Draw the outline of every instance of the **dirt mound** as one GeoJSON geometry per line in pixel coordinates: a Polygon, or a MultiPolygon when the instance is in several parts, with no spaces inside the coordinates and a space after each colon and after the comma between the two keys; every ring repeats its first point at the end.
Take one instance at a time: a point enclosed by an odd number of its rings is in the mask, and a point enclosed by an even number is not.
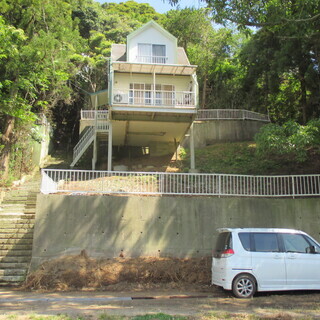
{"type": "Polygon", "coordinates": [[[198,285],[210,285],[210,272],[211,258],[205,258],[180,259],[174,258],[157,258],[153,257],[135,258],[92,259],[84,251],[80,255],[74,256],[68,256],[49,261],[43,264],[34,272],[29,275],[24,285],[24,289],[43,290],[54,290],[64,291],[78,289],[90,289],[121,290],[135,287],[144,289],[166,284],[176,288],[187,286],[191,284],[198,285]]]}

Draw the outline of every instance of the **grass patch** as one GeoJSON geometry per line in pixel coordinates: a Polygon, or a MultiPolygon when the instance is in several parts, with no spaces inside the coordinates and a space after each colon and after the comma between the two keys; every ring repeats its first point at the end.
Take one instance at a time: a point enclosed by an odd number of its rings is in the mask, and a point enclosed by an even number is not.
{"type": "MultiPolygon", "coordinates": [[[[289,156],[275,156],[267,158],[258,155],[256,151],[256,144],[253,142],[232,142],[228,143],[219,143],[196,150],[195,155],[196,168],[205,173],[243,174],[252,175],[272,175],[295,174],[303,174],[320,173],[320,164],[319,155],[310,151],[307,160],[303,163],[295,161],[295,159],[289,156]]],[[[182,161],[182,171],[187,171],[189,164],[189,150],[184,151],[181,153],[182,161]]]]}

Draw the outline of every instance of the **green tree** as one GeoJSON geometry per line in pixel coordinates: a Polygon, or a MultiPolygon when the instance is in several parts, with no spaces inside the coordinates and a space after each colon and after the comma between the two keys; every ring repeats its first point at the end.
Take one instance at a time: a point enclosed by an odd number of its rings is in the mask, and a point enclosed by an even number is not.
{"type": "Polygon", "coordinates": [[[71,7],[69,2],[61,0],[51,1],[21,0],[17,1],[2,1],[1,13],[3,17],[0,22],[0,58],[1,62],[0,73],[0,91],[1,101],[0,116],[2,139],[1,167],[3,180],[8,177],[10,156],[13,145],[20,130],[13,130],[17,124],[25,128],[31,128],[22,124],[28,122],[35,120],[35,114],[55,107],[58,102],[62,100],[66,102],[70,101],[72,90],[66,85],[67,81],[75,72],[75,68],[70,59],[73,54],[81,48],[81,41],[77,28],[71,18],[71,7]]]}

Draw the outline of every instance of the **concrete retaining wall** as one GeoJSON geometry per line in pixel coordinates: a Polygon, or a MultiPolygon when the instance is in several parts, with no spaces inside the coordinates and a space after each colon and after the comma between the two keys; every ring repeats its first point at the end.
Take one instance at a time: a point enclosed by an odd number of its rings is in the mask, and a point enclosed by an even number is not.
{"type": "Polygon", "coordinates": [[[46,260],[68,254],[79,254],[84,248],[92,257],[118,257],[121,253],[125,256],[160,256],[189,257],[206,256],[211,254],[216,234],[216,229],[220,227],[281,227],[302,229],[318,240],[320,239],[320,199],[315,198],[307,199],[222,198],[212,197],[166,197],[112,196],[38,195],[32,262],[32,269],[46,260]]]}
{"type": "MultiPolygon", "coordinates": [[[[254,136],[259,130],[266,122],[257,121],[249,120],[212,120],[208,121],[194,121],[194,138],[195,148],[201,148],[207,145],[219,142],[251,141],[253,140],[254,136]]],[[[186,148],[189,148],[189,140],[188,133],[181,145],[186,148]]]]}

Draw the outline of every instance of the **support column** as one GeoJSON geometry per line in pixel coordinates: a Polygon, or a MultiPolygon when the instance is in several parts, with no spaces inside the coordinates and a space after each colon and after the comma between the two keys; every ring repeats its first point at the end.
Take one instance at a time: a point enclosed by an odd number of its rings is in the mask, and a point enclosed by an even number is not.
{"type": "Polygon", "coordinates": [[[109,121],[109,125],[108,140],[108,164],[107,169],[108,171],[112,171],[112,123],[113,122],[109,121]]]}
{"type": "Polygon", "coordinates": [[[97,158],[97,134],[96,129],[94,135],[95,135],[93,145],[93,151],[92,166],[92,170],[96,170],[95,169],[97,158]]]}
{"type": "Polygon", "coordinates": [[[194,143],[194,137],[193,122],[190,127],[190,169],[191,171],[195,171],[195,160],[194,143]]]}

